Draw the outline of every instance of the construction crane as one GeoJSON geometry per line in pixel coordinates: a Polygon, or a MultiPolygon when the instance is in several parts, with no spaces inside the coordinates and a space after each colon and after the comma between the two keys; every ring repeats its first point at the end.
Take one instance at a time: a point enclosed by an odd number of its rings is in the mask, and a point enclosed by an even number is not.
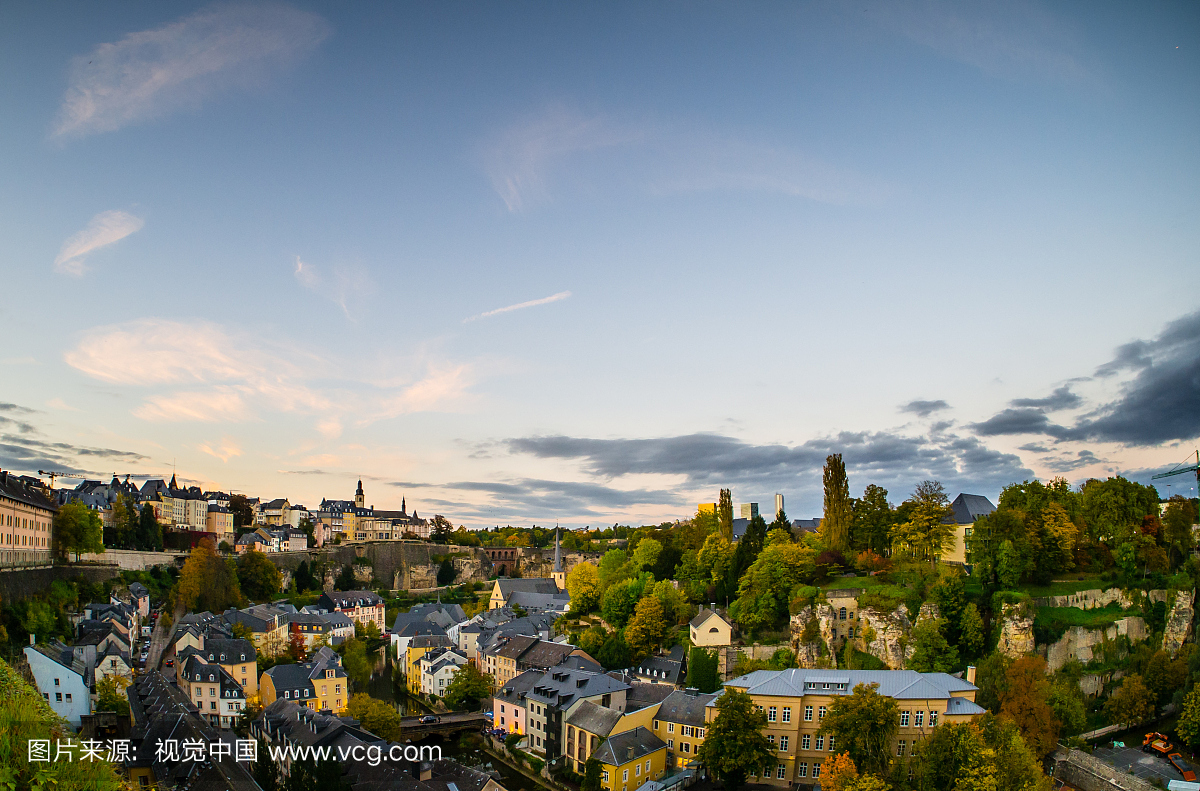
{"type": "MultiPolygon", "coordinates": [[[[1198,493],[1200,490],[1200,449],[1195,452],[1196,463],[1185,466],[1179,466],[1169,471],[1152,476],[1152,480],[1157,479],[1165,478],[1190,472],[1196,473],[1198,493]]],[[[1191,461],[1189,457],[1186,461],[1191,461]]]]}
{"type": "Polygon", "coordinates": [[[61,477],[66,478],[75,478],[86,479],[87,475],[64,472],[38,470],[38,476],[46,476],[50,478],[49,489],[53,492],[56,479],[61,477]]]}

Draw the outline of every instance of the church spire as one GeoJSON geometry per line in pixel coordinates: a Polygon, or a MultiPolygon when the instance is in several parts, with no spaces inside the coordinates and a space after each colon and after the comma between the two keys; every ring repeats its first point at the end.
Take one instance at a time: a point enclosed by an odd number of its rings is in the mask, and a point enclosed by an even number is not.
{"type": "Polygon", "coordinates": [[[556,523],[556,529],[555,550],[553,572],[562,572],[562,564],[560,544],[560,528],[556,523]]]}
{"type": "Polygon", "coordinates": [[[402,510],[401,508],[402,513],[407,513],[406,508],[406,500],[402,495],[402,510]]]}

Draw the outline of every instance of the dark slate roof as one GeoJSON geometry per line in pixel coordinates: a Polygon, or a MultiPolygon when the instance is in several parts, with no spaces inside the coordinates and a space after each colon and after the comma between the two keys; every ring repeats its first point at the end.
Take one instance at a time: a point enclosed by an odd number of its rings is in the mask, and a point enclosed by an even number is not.
{"type": "Polygon", "coordinates": [[[811,519],[797,519],[792,521],[793,532],[799,533],[808,532],[815,532],[819,531],[822,522],[822,518],[815,518],[811,519]]]}
{"type": "Polygon", "coordinates": [[[382,598],[374,592],[365,590],[352,590],[350,591],[328,591],[322,594],[321,601],[327,601],[334,606],[327,609],[338,609],[346,607],[367,606],[376,606],[383,603],[382,598]]]}
{"type": "Polygon", "coordinates": [[[544,672],[526,696],[552,707],[569,707],[575,700],[627,690],[629,685],[603,674],[591,673],[584,671],[571,671],[555,668],[544,672]]]}
{"type": "Polygon", "coordinates": [[[675,646],[668,656],[649,656],[639,661],[633,669],[634,675],[673,685],[682,682],[683,660],[682,646],[675,646]]]}
{"type": "Polygon", "coordinates": [[[538,637],[520,635],[512,638],[506,643],[497,648],[494,652],[497,656],[515,660],[519,659],[528,651],[540,642],[538,637]]]}
{"type": "Polygon", "coordinates": [[[751,520],[742,518],[736,518],[732,520],[732,540],[735,542],[739,540],[745,533],[751,520]]]}
{"type": "Polygon", "coordinates": [[[727,619],[714,610],[702,607],[697,614],[690,622],[690,626],[697,627],[701,626],[709,617],[711,614],[715,614],[728,624],[729,623],[727,619]]]}
{"type": "Polygon", "coordinates": [[[437,635],[446,636],[446,631],[436,624],[422,620],[402,622],[398,616],[391,633],[400,637],[410,637],[437,635]]]}
{"type": "Polygon", "coordinates": [[[543,675],[542,671],[531,670],[520,674],[511,679],[502,687],[496,691],[495,697],[508,701],[518,701],[539,682],[543,675]]]}
{"type": "Polygon", "coordinates": [[[31,506],[51,510],[57,510],[55,504],[43,494],[39,488],[30,485],[17,476],[7,471],[0,471],[0,495],[31,506]]]}
{"type": "Polygon", "coordinates": [[[705,723],[705,709],[717,696],[713,694],[701,694],[694,690],[675,690],[662,702],[655,719],[703,727],[705,723]]]}
{"type": "Polygon", "coordinates": [[[630,731],[626,731],[611,737],[601,744],[593,757],[602,763],[618,767],[635,761],[666,747],[665,743],[645,727],[638,727],[630,731]]]}
{"type": "Polygon", "coordinates": [[[622,716],[621,712],[584,700],[566,720],[567,724],[579,728],[603,738],[607,738],[622,716]]]}
{"type": "Polygon", "coordinates": [[[953,511],[953,523],[958,524],[970,524],[980,517],[992,514],[997,509],[986,496],[960,493],[951,504],[953,511]]]}
{"type": "Polygon", "coordinates": [[[204,648],[201,652],[206,658],[213,657],[208,661],[215,661],[222,664],[239,664],[243,662],[256,661],[256,651],[253,641],[246,639],[239,639],[211,638],[205,637],[204,648]]]}
{"type": "Polygon", "coordinates": [[[558,592],[558,586],[552,578],[528,578],[526,579],[500,579],[496,581],[500,588],[501,594],[506,600],[510,594],[517,591],[531,593],[554,594],[558,592]]]}
{"type": "Polygon", "coordinates": [[[150,593],[144,585],[139,582],[134,582],[129,585],[129,589],[131,593],[138,596],[147,595],[150,593]]]}

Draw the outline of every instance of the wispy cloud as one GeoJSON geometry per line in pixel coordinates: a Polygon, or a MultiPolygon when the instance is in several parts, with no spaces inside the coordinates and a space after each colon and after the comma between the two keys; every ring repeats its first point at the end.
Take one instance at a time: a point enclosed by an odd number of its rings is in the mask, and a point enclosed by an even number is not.
{"type": "Polygon", "coordinates": [[[97,249],[113,244],[141,229],[144,224],[143,219],[122,211],[104,211],[94,216],[85,228],[67,239],[63,244],[54,262],[54,267],[57,272],[77,277],[81,276],[86,270],[86,256],[97,249]]]}
{"type": "Polygon", "coordinates": [[[339,306],[347,318],[354,318],[351,311],[353,303],[373,290],[374,284],[369,274],[362,267],[336,266],[328,274],[313,264],[304,263],[298,255],[293,274],[296,280],[307,289],[329,299],[339,306]]]}
{"type": "Polygon", "coordinates": [[[905,405],[900,408],[900,412],[916,414],[919,417],[924,418],[936,412],[949,409],[948,403],[944,400],[914,400],[905,405]]]}
{"type": "Polygon", "coordinates": [[[274,3],[240,5],[214,5],[161,27],[132,33],[115,42],[102,44],[71,62],[68,86],[52,136],[77,136],[112,131],[183,108],[196,107],[213,92],[234,85],[251,86],[309,53],[331,33],[328,23],[317,14],[274,3]]]}
{"type": "Polygon", "coordinates": [[[231,458],[238,457],[243,455],[243,451],[236,441],[228,437],[223,437],[220,443],[214,449],[213,444],[207,443],[202,444],[197,448],[205,453],[213,456],[219,459],[223,462],[227,462],[231,458]]]}
{"type": "Polygon", "coordinates": [[[556,293],[550,296],[515,304],[485,312],[464,319],[462,323],[467,323],[497,315],[560,301],[569,298],[573,294],[569,290],[556,293]]]}

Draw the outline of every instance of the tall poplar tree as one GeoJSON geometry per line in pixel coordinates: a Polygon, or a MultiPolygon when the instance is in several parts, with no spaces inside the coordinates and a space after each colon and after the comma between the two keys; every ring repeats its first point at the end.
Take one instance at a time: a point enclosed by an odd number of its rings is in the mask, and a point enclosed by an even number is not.
{"type": "Polygon", "coordinates": [[[721,489],[719,494],[718,509],[717,507],[718,515],[719,528],[722,534],[729,540],[733,540],[732,530],[733,510],[731,491],[727,489],[721,489]]]}
{"type": "Polygon", "coordinates": [[[824,515],[820,530],[823,542],[827,548],[844,552],[850,548],[850,530],[853,517],[846,470],[841,454],[834,454],[827,457],[826,464],[823,471],[824,499],[824,515]]]}

